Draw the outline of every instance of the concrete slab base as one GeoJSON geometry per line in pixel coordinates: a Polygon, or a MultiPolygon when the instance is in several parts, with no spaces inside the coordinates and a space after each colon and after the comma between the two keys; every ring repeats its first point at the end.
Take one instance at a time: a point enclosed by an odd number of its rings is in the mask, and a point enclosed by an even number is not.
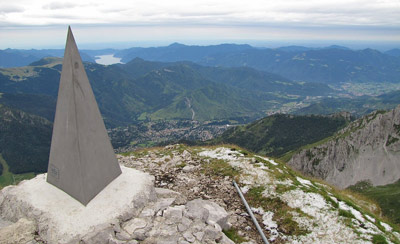
{"type": "Polygon", "coordinates": [[[150,201],[154,200],[156,196],[154,188],[154,177],[148,174],[129,168],[121,166],[122,174],[113,181],[90,202],[86,207],[69,195],[50,184],[46,182],[46,174],[42,174],[30,180],[21,182],[19,185],[6,187],[0,193],[0,216],[5,220],[16,222],[22,218],[34,220],[37,225],[38,232],[42,239],[48,243],[72,243],[77,241],[86,234],[108,226],[120,219],[128,219],[134,216],[150,201]]]}

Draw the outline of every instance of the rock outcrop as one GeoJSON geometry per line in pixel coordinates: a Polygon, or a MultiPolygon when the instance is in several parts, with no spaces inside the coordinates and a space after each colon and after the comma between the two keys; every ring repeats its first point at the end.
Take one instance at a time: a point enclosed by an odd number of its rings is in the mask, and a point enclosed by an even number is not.
{"type": "MultiPolygon", "coordinates": [[[[16,190],[22,186],[32,184],[32,180],[23,182],[19,185],[6,187],[0,193],[0,217],[13,223],[0,220],[0,243],[42,244],[47,243],[71,243],[90,244],[94,243],[131,244],[141,243],[145,244],[168,243],[174,244],[205,243],[237,243],[250,244],[263,243],[231,182],[236,179],[270,243],[370,243],[376,235],[390,243],[397,243],[400,239],[399,230],[385,223],[369,210],[376,206],[372,204],[366,209],[361,207],[349,198],[335,191],[330,186],[307,179],[280,163],[268,158],[250,154],[238,148],[216,147],[211,148],[189,147],[181,145],[162,147],[117,156],[124,173],[129,168],[134,168],[145,177],[137,181],[146,181],[144,190],[147,194],[134,197],[124,210],[110,209],[115,211],[98,210],[86,218],[96,218],[100,215],[114,215],[107,221],[99,222],[84,231],[78,231],[79,223],[72,224],[64,215],[65,226],[70,226],[71,238],[62,239],[66,236],[57,234],[60,230],[60,226],[45,227],[56,223],[49,221],[49,216],[38,210],[36,206],[45,199],[40,197],[33,201],[31,196],[25,190],[26,198],[14,198],[16,190]]],[[[109,204],[106,199],[117,202],[127,194],[121,194],[117,197],[108,196],[98,202],[103,203],[105,208],[109,204]]],[[[91,208],[102,196],[103,191],[90,202],[86,208],[91,208]]],[[[135,188],[135,183],[130,184],[117,184],[118,188],[135,188]]],[[[55,202],[60,205],[64,200],[55,202]]],[[[62,206],[59,211],[65,211],[62,206]]]]}
{"type": "Polygon", "coordinates": [[[2,218],[14,222],[0,229],[0,243],[55,243],[66,244],[79,243],[83,244],[120,243],[181,243],[222,243],[229,244],[233,242],[225,236],[222,230],[230,227],[228,220],[228,213],[220,206],[209,200],[196,199],[191,201],[182,198],[181,194],[171,190],[160,188],[154,188],[154,177],[139,171],[122,167],[124,173],[108,186],[85,207],[60,190],[45,182],[45,175],[39,175],[31,180],[23,182],[19,185],[6,187],[0,194],[0,214],[2,218]]]}
{"type": "Polygon", "coordinates": [[[329,141],[309,149],[305,149],[294,155],[288,163],[292,167],[305,173],[325,180],[330,183],[341,188],[356,184],[358,182],[368,180],[374,185],[383,185],[393,183],[400,178],[400,106],[388,112],[377,111],[353,122],[334,136],[329,141]]]}

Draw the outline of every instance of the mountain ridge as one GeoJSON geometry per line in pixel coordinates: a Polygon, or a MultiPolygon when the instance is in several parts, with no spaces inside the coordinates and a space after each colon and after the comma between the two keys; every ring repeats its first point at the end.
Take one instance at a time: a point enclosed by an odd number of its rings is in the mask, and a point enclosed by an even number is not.
{"type": "Polygon", "coordinates": [[[388,184],[396,182],[399,178],[400,172],[400,105],[394,109],[389,111],[376,111],[353,122],[335,135],[329,140],[317,146],[302,150],[294,155],[288,163],[292,167],[303,172],[325,180],[330,183],[339,187],[344,188],[362,181],[369,180],[374,186],[388,184]]]}
{"type": "Polygon", "coordinates": [[[274,114],[258,120],[243,126],[236,126],[227,130],[221,135],[210,142],[218,144],[223,143],[234,144],[242,147],[255,153],[276,157],[281,157],[288,152],[305,145],[310,144],[330,136],[344,126],[349,122],[349,115],[345,114],[339,114],[327,116],[315,115],[298,116],[283,114],[274,114]]]}
{"type": "MultiPolygon", "coordinates": [[[[293,82],[281,76],[259,71],[249,68],[238,68],[204,67],[193,63],[183,62],[169,63],[151,62],[140,59],[136,59],[126,64],[120,64],[105,66],[92,63],[85,63],[86,71],[93,88],[98,103],[108,125],[113,126],[123,125],[134,122],[139,119],[162,119],[162,115],[175,114],[174,119],[186,119],[191,117],[192,111],[198,110],[194,119],[202,121],[217,119],[226,119],[240,117],[262,117],[266,110],[276,105],[276,101],[289,102],[310,95],[327,95],[335,91],[325,85],[293,82]],[[186,97],[193,100],[192,108],[182,106],[186,97]],[[211,109],[211,113],[204,112],[206,107],[211,109]],[[204,103],[195,102],[201,99],[204,103]],[[214,90],[212,95],[210,87],[214,90]]],[[[14,94],[21,93],[56,97],[61,66],[60,59],[46,58],[29,66],[14,68],[0,69],[0,92],[14,94]]]]}
{"type": "MultiPolygon", "coordinates": [[[[259,48],[244,44],[224,44],[204,46],[192,46],[175,43],[168,46],[143,48],[137,47],[120,50],[111,49],[95,50],[82,50],[81,55],[84,61],[94,62],[97,55],[113,54],[126,63],[137,57],[152,61],[167,62],[189,61],[208,66],[240,67],[245,66],[268,72],[275,73],[296,81],[316,82],[337,85],[344,82],[384,82],[399,83],[399,68],[400,61],[397,48],[383,52],[368,48],[361,50],[354,50],[336,45],[320,48],[313,48],[298,46],[292,46],[276,48],[259,48]]],[[[26,65],[33,62],[33,57],[39,59],[48,56],[62,57],[62,50],[17,50],[8,49],[0,51],[0,66],[8,67],[13,59],[30,59],[17,66],[26,65]]]]}

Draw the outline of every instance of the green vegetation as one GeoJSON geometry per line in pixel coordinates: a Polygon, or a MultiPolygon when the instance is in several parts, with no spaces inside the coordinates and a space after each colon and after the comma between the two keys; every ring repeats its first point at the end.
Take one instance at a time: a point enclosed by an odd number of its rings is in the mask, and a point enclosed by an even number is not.
{"type": "Polygon", "coordinates": [[[32,172],[38,173],[47,172],[47,167],[49,154],[52,129],[52,124],[47,120],[37,116],[31,115],[21,111],[12,109],[2,106],[0,109],[0,152],[9,167],[10,172],[17,174],[32,172]]]}
{"type": "Polygon", "coordinates": [[[341,209],[339,209],[339,216],[345,217],[348,218],[355,218],[355,216],[349,211],[341,209]]]}
{"type": "Polygon", "coordinates": [[[352,113],[352,115],[359,116],[363,116],[368,114],[376,110],[387,110],[394,109],[400,102],[400,90],[396,90],[377,96],[359,96],[355,98],[325,98],[320,101],[298,110],[293,113],[298,115],[317,114],[330,114],[339,112],[348,111],[352,113]]]}
{"type": "Polygon", "coordinates": [[[235,243],[241,243],[246,241],[246,239],[238,234],[236,229],[232,228],[228,230],[223,230],[223,233],[230,239],[235,243]]]}
{"type": "Polygon", "coordinates": [[[252,207],[261,207],[266,211],[273,211],[274,213],[273,220],[277,222],[279,231],[284,233],[288,235],[303,235],[309,232],[305,229],[301,228],[296,221],[293,220],[293,216],[291,212],[294,211],[301,213],[299,214],[304,214],[300,210],[291,208],[283,201],[279,198],[274,198],[264,197],[261,193],[266,189],[263,187],[256,187],[250,189],[246,194],[246,199],[252,207]]]}
{"type": "Polygon", "coordinates": [[[222,135],[213,141],[215,143],[228,143],[235,144],[250,150],[259,154],[267,155],[275,157],[279,157],[302,146],[317,142],[330,136],[348,123],[344,118],[340,117],[312,116],[295,116],[291,115],[277,114],[262,119],[245,126],[238,126],[228,130],[222,135]]]}
{"type": "Polygon", "coordinates": [[[220,159],[208,159],[208,163],[207,161],[203,161],[202,166],[202,173],[213,176],[225,176],[234,177],[238,176],[240,172],[236,169],[232,167],[229,163],[224,160],[220,159]]]}
{"type": "MultiPolygon", "coordinates": [[[[243,67],[228,68],[199,66],[192,63],[168,63],[152,62],[136,59],[126,64],[105,66],[92,63],[85,63],[85,68],[90,81],[102,114],[108,127],[124,126],[141,121],[171,119],[192,119],[193,115],[195,120],[202,121],[228,119],[240,121],[249,121],[262,116],[266,110],[277,109],[283,104],[289,104],[293,102],[292,106],[307,96],[329,94],[334,91],[326,85],[294,82],[278,75],[243,67]]],[[[50,120],[54,115],[55,100],[57,95],[61,67],[59,59],[45,58],[26,67],[2,69],[0,75],[0,93],[11,94],[0,102],[21,110],[43,116],[50,120]],[[15,99],[16,94],[24,94],[15,99]],[[45,104],[45,100],[51,101],[45,104]]]]}
{"type": "Polygon", "coordinates": [[[349,187],[350,190],[357,192],[370,198],[376,201],[379,205],[384,215],[395,223],[400,225],[400,179],[395,183],[382,186],[372,186],[371,182],[365,181],[360,182],[355,185],[349,187]]]}
{"type": "Polygon", "coordinates": [[[374,234],[372,239],[372,243],[375,244],[388,244],[388,242],[387,242],[385,237],[379,234],[374,234]]]}
{"type": "Polygon", "coordinates": [[[6,186],[10,185],[14,185],[19,183],[21,181],[26,179],[30,179],[34,177],[35,175],[34,173],[14,174],[10,172],[9,173],[9,168],[7,164],[3,158],[1,154],[0,155],[0,165],[2,169],[2,173],[0,175],[0,189],[1,189],[6,186]]]}

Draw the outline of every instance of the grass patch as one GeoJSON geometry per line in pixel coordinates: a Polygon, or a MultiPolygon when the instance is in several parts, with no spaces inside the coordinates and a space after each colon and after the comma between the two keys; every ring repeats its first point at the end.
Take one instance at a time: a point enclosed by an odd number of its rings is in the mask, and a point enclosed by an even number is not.
{"type": "Polygon", "coordinates": [[[2,157],[0,153],[0,164],[2,165],[3,169],[3,171],[0,177],[0,189],[4,188],[6,186],[11,185],[15,185],[22,181],[23,180],[30,179],[36,176],[35,175],[34,173],[14,174],[10,172],[9,171],[9,167],[5,160],[2,157]]]}
{"type": "Polygon", "coordinates": [[[353,186],[349,187],[349,189],[365,196],[372,199],[377,202],[381,209],[384,216],[385,216],[398,225],[400,224],[400,179],[396,183],[380,186],[374,186],[367,182],[360,182],[353,186]]]}
{"type": "Polygon", "coordinates": [[[241,243],[246,241],[246,239],[238,234],[236,229],[232,228],[228,229],[230,230],[223,230],[223,233],[230,239],[234,242],[237,243],[241,243]]]}
{"type": "Polygon", "coordinates": [[[296,189],[297,187],[293,185],[279,184],[277,184],[275,189],[276,193],[281,194],[282,194],[289,191],[296,189]]]}
{"type": "Polygon", "coordinates": [[[202,168],[202,173],[209,175],[224,176],[228,176],[233,178],[239,175],[240,171],[232,167],[229,163],[224,160],[220,159],[208,159],[208,163],[207,161],[203,161],[202,168]]]}
{"type": "Polygon", "coordinates": [[[296,209],[291,208],[284,202],[279,198],[268,198],[263,196],[262,193],[265,189],[264,187],[256,187],[251,189],[246,193],[246,198],[250,205],[254,207],[262,207],[266,211],[270,211],[274,212],[273,220],[277,222],[279,231],[287,235],[304,235],[310,232],[305,229],[301,228],[296,221],[293,220],[292,211],[297,212],[296,209]]]}
{"type": "Polygon", "coordinates": [[[345,217],[348,218],[355,218],[355,216],[349,211],[341,209],[339,209],[339,216],[345,217]]]}
{"type": "Polygon", "coordinates": [[[372,243],[375,244],[388,244],[388,242],[387,242],[385,237],[381,235],[377,234],[375,234],[374,236],[373,234],[372,243]]]}

